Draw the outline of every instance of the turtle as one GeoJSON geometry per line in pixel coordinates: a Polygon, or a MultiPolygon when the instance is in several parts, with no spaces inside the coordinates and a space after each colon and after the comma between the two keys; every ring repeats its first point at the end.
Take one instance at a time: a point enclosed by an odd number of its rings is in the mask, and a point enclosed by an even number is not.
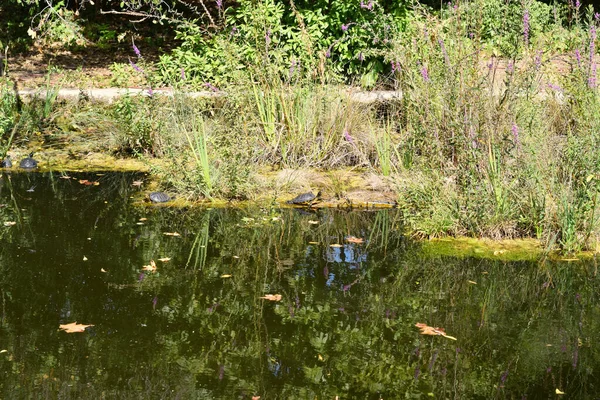
{"type": "Polygon", "coordinates": [[[286,202],[289,204],[293,204],[308,205],[315,201],[321,194],[320,190],[316,195],[311,192],[309,192],[303,193],[288,201],[286,202]]]}
{"type": "Polygon", "coordinates": [[[37,168],[38,164],[36,160],[33,157],[34,153],[32,152],[31,152],[28,157],[27,157],[20,161],[19,167],[25,169],[33,169],[37,168]]]}
{"type": "Polygon", "coordinates": [[[154,203],[160,203],[167,202],[171,199],[169,195],[163,192],[150,192],[149,197],[150,201],[154,203]]]}
{"type": "Polygon", "coordinates": [[[10,155],[7,155],[5,159],[4,160],[0,162],[0,167],[5,168],[11,168],[12,166],[12,161],[10,155]]]}

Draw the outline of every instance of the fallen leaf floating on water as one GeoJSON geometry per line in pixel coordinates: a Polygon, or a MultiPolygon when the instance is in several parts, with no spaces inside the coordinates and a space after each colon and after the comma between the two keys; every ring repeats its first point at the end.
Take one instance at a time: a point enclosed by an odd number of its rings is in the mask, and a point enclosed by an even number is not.
{"type": "Polygon", "coordinates": [[[71,179],[71,177],[67,175],[63,175],[59,177],[62,179],[71,179]]]}
{"type": "Polygon", "coordinates": [[[560,389],[556,388],[555,393],[558,395],[564,395],[565,393],[566,392],[562,392],[560,389]]]}
{"type": "Polygon", "coordinates": [[[309,220],[308,223],[311,224],[315,224],[313,225],[319,224],[319,221],[313,220],[309,220]]]}
{"type": "Polygon", "coordinates": [[[142,185],[143,183],[143,181],[133,181],[132,186],[136,186],[138,187],[142,185]]]}
{"type": "Polygon", "coordinates": [[[261,396],[252,396],[252,400],[260,400],[261,396]]]}
{"type": "Polygon", "coordinates": [[[89,259],[85,256],[83,256],[83,261],[87,261],[89,259]]]}
{"type": "Polygon", "coordinates": [[[330,247],[339,248],[344,247],[340,244],[331,244],[330,247]]]}
{"type": "Polygon", "coordinates": [[[107,271],[102,268],[101,267],[101,272],[106,273],[107,271]]]}
{"type": "Polygon", "coordinates": [[[472,284],[476,285],[477,283],[477,282],[470,280],[466,281],[471,284],[472,284]]]}
{"type": "Polygon", "coordinates": [[[314,245],[318,245],[319,243],[320,242],[310,241],[309,244],[314,245]]]}
{"type": "Polygon", "coordinates": [[[147,218],[140,218],[139,221],[147,221],[147,218]]]}
{"type": "Polygon", "coordinates": [[[431,327],[423,323],[417,323],[414,325],[420,329],[420,333],[424,335],[443,336],[449,339],[454,340],[458,340],[454,337],[450,336],[446,334],[443,328],[431,327]]]}
{"type": "Polygon", "coordinates": [[[171,260],[169,257],[165,257],[157,259],[162,262],[167,262],[171,260]]]}
{"type": "Polygon", "coordinates": [[[264,299],[272,301],[279,301],[282,299],[282,295],[278,294],[272,295],[274,294],[266,294],[266,295],[259,298],[264,299]]]}
{"type": "Polygon", "coordinates": [[[182,236],[179,233],[175,232],[164,232],[163,234],[167,236],[182,236]]]}
{"type": "Polygon", "coordinates": [[[346,238],[346,241],[350,243],[360,244],[364,243],[364,239],[355,237],[356,236],[350,236],[346,238]]]}
{"type": "Polygon", "coordinates": [[[146,265],[142,267],[142,270],[148,271],[155,272],[157,268],[156,264],[154,260],[151,260],[150,263],[150,265],[146,265]]]}
{"type": "Polygon", "coordinates": [[[233,276],[230,274],[224,274],[220,276],[222,277],[220,278],[229,278],[233,276]]]}
{"type": "Polygon", "coordinates": [[[91,181],[84,179],[83,180],[79,180],[79,183],[83,185],[88,185],[88,186],[92,185],[96,186],[100,185],[100,182],[96,181],[91,181]]]}
{"type": "Polygon", "coordinates": [[[59,329],[63,330],[67,333],[75,333],[84,332],[87,327],[90,327],[95,325],[91,325],[77,324],[77,322],[72,322],[74,323],[59,325],[59,329]]]}
{"type": "Polygon", "coordinates": [[[8,222],[4,222],[4,226],[6,227],[10,227],[11,226],[16,225],[16,222],[12,221],[6,221],[8,222]]]}

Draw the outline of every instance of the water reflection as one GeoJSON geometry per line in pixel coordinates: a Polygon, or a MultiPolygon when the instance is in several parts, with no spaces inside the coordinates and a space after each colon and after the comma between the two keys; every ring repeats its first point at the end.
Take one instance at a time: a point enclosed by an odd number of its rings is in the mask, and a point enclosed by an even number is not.
{"type": "Polygon", "coordinates": [[[0,182],[0,290],[2,306],[0,337],[0,388],[3,398],[252,398],[399,398],[554,398],[557,388],[572,398],[595,398],[599,367],[597,347],[598,291],[597,264],[512,263],[428,256],[402,235],[401,215],[391,211],[353,213],[323,210],[309,215],[288,209],[264,208],[237,210],[176,209],[136,204],[130,197],[141,189],[130,184],[141,177],[131,174],[75,174],[71,176],[32,173],[5,175],[0,182]],[[444,329],[458,340],[420,335],[414,325],[419,322],[444,329]],[[83,334],[59,333],[58,325],[74,321],[95,325],[83,334]],[[261,299],[266,294],[281,295],[280,302],[261,299]],[[349,236],[365,239],[363,243],[348,243],[349,236]],[[154,261],[157,270],[144,269],[154,261]]]}

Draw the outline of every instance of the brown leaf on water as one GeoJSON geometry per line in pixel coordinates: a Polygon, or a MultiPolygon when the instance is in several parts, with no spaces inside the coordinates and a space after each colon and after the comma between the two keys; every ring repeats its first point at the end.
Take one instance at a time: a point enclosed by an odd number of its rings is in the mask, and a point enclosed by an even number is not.
{"type": "Polygon", "coordinates": [[[278,294],[272,295],[274,294],[266,294],[266,295],[259,298],[264,299],[272,301],[279,301],[282,299],[282,295],[278,294]]]}
{"type": "Polygon", "coordinates": [[[155,272],[157,268],[156,264],[154,260],[151,260],[150,263],[150,265],[146,265],[142,267],[142,270],[148,271],[155,272]]]}
{"type": "Polygon", "coordinates": [[[261,397],[262,396],[252,396],[252,400],[259,400],[261,397]]]}
{"type": "Polygon", "coordinates": [[[443,336],[449,339],[453,340],[457,340],[457,339],[453,337],[446,334],[444,329],[442,328],[435,327],[431,327],[423,323],[417,323],[414,325],[420,329],[420,333],[424,335],[443,336]]]}
{"type": "Polygon", "coordinates": [[[73,322],[73,323],[59,325],[59,329],[63,330],[67,333],[75,333],[84,332],[87,327],[93,326],[95,325],[91,325],[77,324],[77,322],[73,322]]]}
{"type": "Polygon", "coordinates": [[[143,217],[144,218],[140,218],[139,221],[147,221],[147,218],[143,217]]]}
{"type": "Polygon", "coordinates": [[[360,244],[364,243],[364,239],[353,236],[350,236],[346,238],[346,241],[350,243],[360,244]]]}
{"type": "Polygon", "coordinates": [[[167,236],[177,236],[175,237],[182,236],[179,233],[175,232],[164,232],[163,234],[167,236]]]}

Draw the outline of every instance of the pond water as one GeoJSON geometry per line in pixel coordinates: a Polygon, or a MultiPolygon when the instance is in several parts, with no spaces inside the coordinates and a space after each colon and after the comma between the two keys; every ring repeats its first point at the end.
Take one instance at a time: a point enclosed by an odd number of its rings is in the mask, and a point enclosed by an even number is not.
{"type": "Polygon", "coordinates": [[[392,210],[369,212],[281,209],[276,204],[254,209],[178,209],[139,202],[143,188],[132,185],[144,175],[115,173],[87,174],[5,174],[0,181],[0,277],[1,283],[0,398],[234,399],[258,396],[262,399],[390,399],[394,398],[517,399],[556,398],[558,389],[564,398],[596,398],[600,396],[599,298],[600,288],[596,262],[513,262],[442,256],[425,251],[402,234],[401,214],[392,210]],[[420,335],[415,323],[443,328],[450,337],[420,335]],[[82,333],[65,333],[58,325],[74,322],[93,325],[82,333]],[[154,261],[157,270],[143,270],[154,261]],[[275,300],[260,298],[271,293],[275,300]]]}

